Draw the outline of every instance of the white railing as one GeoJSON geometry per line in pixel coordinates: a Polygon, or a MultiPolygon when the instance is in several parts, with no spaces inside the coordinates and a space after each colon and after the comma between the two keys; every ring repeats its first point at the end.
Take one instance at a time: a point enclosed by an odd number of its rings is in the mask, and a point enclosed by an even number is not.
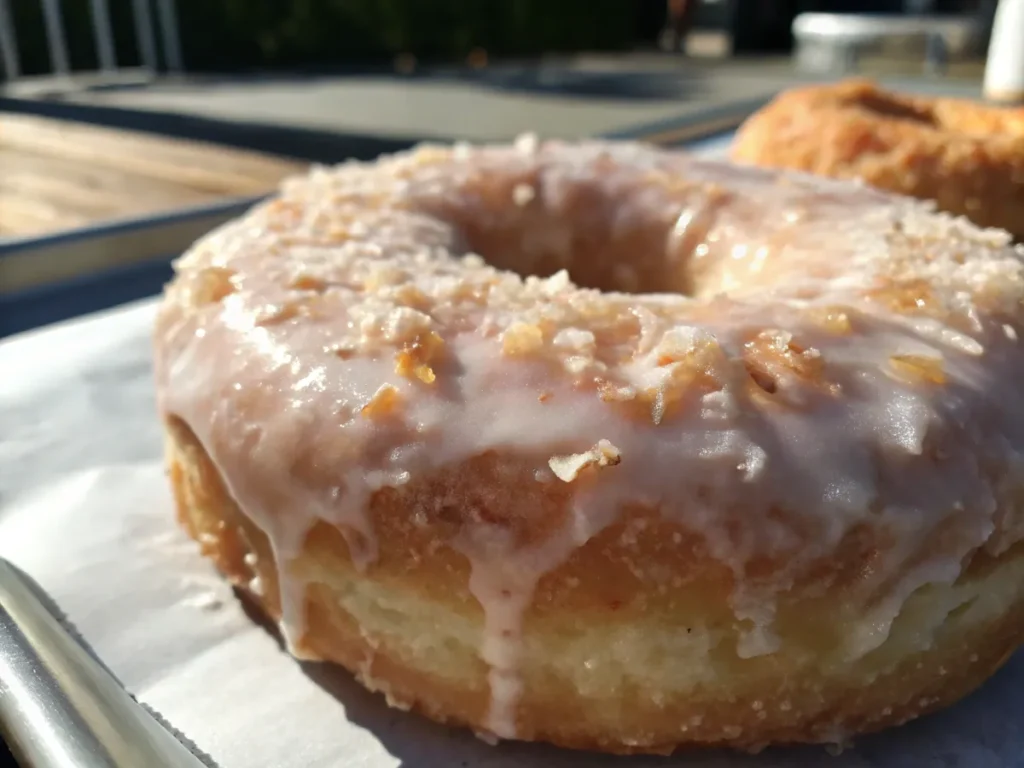
{"type": "MultiPolygon", "coordinates": [[[[175,0],[132,0],[136,44],[142,69],[154,73],[160,70],[155,28],[159,28],[165,71],[179,73],[184,70],[177,19],[175,0]],[[154,26],[153,1],[156,5],[156,19],[158,23],[154,26]]],[[[68,76],[71,72],[60,0],[41,0],[51,75],[68,76]]],[[[119,70],[109,10],[108,0],[89,0],[98,72],[113,73],[119,70]]],[[[17,34],[9,0],[0,0],[0,61],[4,78],[9,82],[23,77],[17,34]]]]}

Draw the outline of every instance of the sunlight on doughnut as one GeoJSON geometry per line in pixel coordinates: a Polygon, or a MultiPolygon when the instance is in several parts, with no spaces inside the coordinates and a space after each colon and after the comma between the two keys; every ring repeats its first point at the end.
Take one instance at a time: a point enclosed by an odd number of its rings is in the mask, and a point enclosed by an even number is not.
{"type": "Polygon", "coordinates": [[[982,229],[864,185],[711,162],[635,144],[542,142],[526,136],[512,146],[424,146],[371,163],[349,163],[285,182],[278,196],[205,237],[177,262],[155,331],[156,370],[170,473],[180,521],[222,572],[278,624],[292,654],[341,664],[395,706],[471,728],[485,738],[535,740],[600,751],[667,753],[684,744],[717,744],[749,750],[786,742],[836,743],[949,705],[988,679],[1024,639],[1024,352],[1020,344],[1024,265],[1006,232],[982,229]]]}

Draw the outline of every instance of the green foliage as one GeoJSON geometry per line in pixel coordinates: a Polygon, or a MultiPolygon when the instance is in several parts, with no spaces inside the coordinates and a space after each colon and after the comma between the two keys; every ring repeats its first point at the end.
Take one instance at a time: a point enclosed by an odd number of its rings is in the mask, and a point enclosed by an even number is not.
{"type": "MultiPolygon", "coordinates": [[[[192,71],[224,71],[261,68],[288,68],[387,61],[399,53],[411,53],[425,60],[458,60],[478,46],[492,55],[526,55],[552,51],[619,49],[632,43],[634,31],[634,2],[630,0],[177,0],[179,27],[186,67],[192,71]]],[[[49,69],[40,0],[13,0],[12,5],[24,72],[41,72],[49,69]]],[[[73,69],[96,68],[89,8],[87,0],[61,0],[73,69]]],[[[130,0],[109,0],[120,65],[131,66],[140,61],[135,46],[130,0]]]]}

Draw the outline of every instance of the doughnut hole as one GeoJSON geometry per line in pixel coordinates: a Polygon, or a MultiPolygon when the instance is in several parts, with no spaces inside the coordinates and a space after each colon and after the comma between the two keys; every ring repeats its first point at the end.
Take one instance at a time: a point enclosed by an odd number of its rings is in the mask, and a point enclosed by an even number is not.
{"type": "Polygon", "coordinates": [[[694,297],[703,290],[692,268],[692,254],[704,241],[714,222],[714,210],[729,197],[725,192],[687,185],[665,172],[647,181],[674,202],[651,205],[648,191],[638,187],[636,178],[615,179],[616,170],[610,166],[597,184],[585,172],[578,178],[566,179],[536,170],[530,173],[488,172],[484,169],[463,179],[454,193],[437,199],[424,194],[413,205],[454,226],[466,250],[477,253],[493,266],[525,276],[547,277],[565,269],[576,285],[608,292],[631,293],[677,293],[694,297]]]}
{"type": "Polygon", "coordinates": [[[939,126],[936,114],[924,104],[905,101],[897,98],[892,94],[876,91],[867,84],[860,97],[863,108],[869,112],[886,117],[914,122],[933,127],[939,126]]]}

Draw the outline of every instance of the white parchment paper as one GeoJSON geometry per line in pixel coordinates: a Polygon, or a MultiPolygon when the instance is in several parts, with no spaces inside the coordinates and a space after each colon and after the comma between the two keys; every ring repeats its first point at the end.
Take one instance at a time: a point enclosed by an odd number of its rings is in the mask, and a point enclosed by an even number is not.
{"type": "Polygon", "coordinates": [[[272,634],[255,622],[174,523],[169,491],[160,464],[160,432],[155,413],[150,366],[150,332],[154,303],[145,302],[0,342],[0,553],[32,575],[51,595],[130,690],[159,711],[225,768],[311,768],[315,766],[436,768],[552,766],[732,768],[781,768],[825,765],[832,768],[1024,767],[1024,654],[1020,654],[979,692],[950,710],[880,735],[863,738],[837,758],[818,747],[768,751],[756,757],[699,753],[673,758],[612,758],[515,743],[490,747],[464,733],[436,726],[412,714],[389,710],[380,698],[362,690],[345,673],[319,665],[300,665],[285,654],[272,634]]]}

